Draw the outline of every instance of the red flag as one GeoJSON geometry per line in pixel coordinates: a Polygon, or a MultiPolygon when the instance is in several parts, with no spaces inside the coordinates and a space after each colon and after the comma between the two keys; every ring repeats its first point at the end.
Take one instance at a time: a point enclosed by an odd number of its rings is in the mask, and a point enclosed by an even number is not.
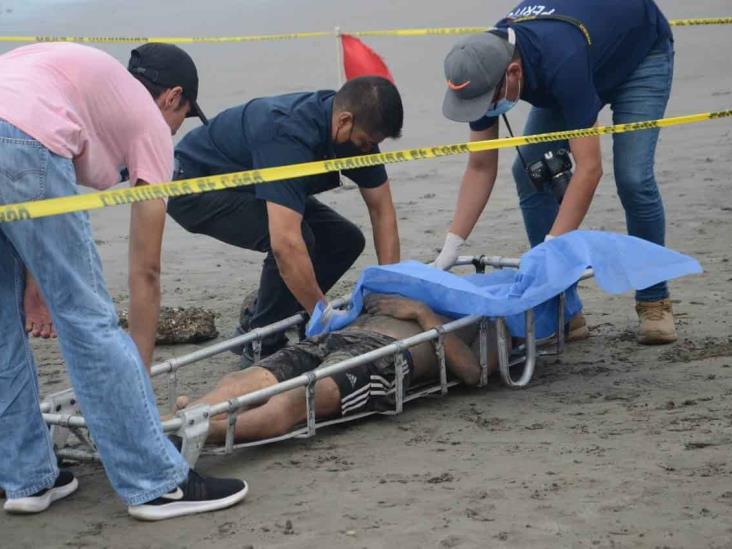
{"type": "Polygon", "coordinates": [[[360,76],[380,76],[394,83],[394,80],[388,68],[383,60],[379,55],[357,38],[351,35],[345,34],[341,34],[341,39],[343,51],[344,67],[347,81],[360,76]]]}

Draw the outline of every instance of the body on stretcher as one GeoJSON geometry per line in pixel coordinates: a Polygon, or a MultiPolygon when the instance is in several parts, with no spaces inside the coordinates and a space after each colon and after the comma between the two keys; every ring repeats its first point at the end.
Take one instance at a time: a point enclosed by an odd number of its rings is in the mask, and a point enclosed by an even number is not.
{"type": "MultiPolygon", "coordinates": [[[[183,454],[192,466],[201,454],[227,454],[238,448],[267,444],[287,439],[314,436],[318,429],[359,419],[374,414],[400,414],[405,403],[430,395],[443,395],[459,382],[448,379],[443,341],[445,334],[473,325],[480,325],[480,353],[481,375],[479,386],[484,386],[488,379],[489,319],[473,314],[353,358],[312,371],[269,387],[210,406],[196,406],[179,411],[175,417],[163,423],[165,432],[181,437],[183,454]],[[389,355],[394,355],[395,401],[393,410],[368,411],[331,419],[315,420],[315,383],[319,380],[389,355]],[[272,397],[298,387],[306,387],[306,421],[283,436],[235,444],[234,429],[237,415],[268,400],[272,397]],[[440,371],[437,381],[426,381],[404,391],[403,364],[405,350],[428,341],[433,341],[440,371]],[[210,419],[221,414],[227,414],[228,424],[225,442],[221,447],[205,446],[210,419]]],[[[524,313],[526,339],[522,345],[512,349],[505,318],[496,318],[495,344],[498,354],[498,369],[505,384],[513,388],[523,388],[531,382],[538,355],[562,353],[564,346],[564,332],[559,328],[554,336],[538,340],[535,335],[533,309],[524,313]],[[517,380],[512,371],[524,366],[517,380]],[[540,351],[539,346],[549,346],[540,351]]],[[[51,426],[58,455],[64,458],[81,460],[97,458],[92,441],[85,434],[85,424],[68,390],[51,396],[42,403],[43,418],[51,426]],[[78,441],[75,446],[68,445],[72,432],[78,441]]],[[[255,344],[268,335],[281,332],[304,322],[304,315],[299,314],[274,324],[205,348],[185,356],[171,359],[153,367],[152,376],[168,375],[168,399],[173,407],[178,395],[177,369],[226,351],[243,343],[254,343],[255,354],[260,347],[255,344]]],[[[459,258],[458,265],[473,265],[478,272],[484,272],[486,267],[500,268],[518,268],[519,259],[480,256],[459,258]]],[[[556,326],[564,326],[564,293],[560,293],[556,326]]],[[[581,278],[590,278],[593,271],[587,270],[581,278]]],[[[337,305],[342,307],[348,300],[338,300],[337,305]]]]}
{"type": "MultiPolygon", "coordinates": [[[[560,354],[564,348],[565,302],[569,311],[581,309],[575,289],[578,280],[594,277],[599,287],[611,294],[646,288],[661,281],[702,272],[701,265],[692,258],[646,241],[629,236],[591,231],[574,231],[533,248],[519,260],[499,257],[461,257],[457,264],[474,266],[479,273],[489,266],[499,270],[484,277],[455,277],[414,262],[368,268],[362,274],[351,297],[349,310],[342,318],[354,319],[364,306],[364,293],[389,293],[420,301],[438,313],[458,319],[353,357],[320,367],[279,383],[211,405],[197,405],[178,411],[175,417],[163,423],[164,432],[181,437],[183,455],[193,465],[202,452],[214,417],[227,416],[224,447],[216,451],[227,453],[238,447],[315,434],[318,427],[355,419],[374,412],[317,422],[315,411],[315,385],[317,381],[393,355],[395,408],[385,413],[400,414],[405,402],[430,394],[445,394],[451,385],[447,377],[444,336],[463,328],[480,324],[480,385],[487,384],[489,337],[487,314],[496,322],[495,339],[498,367],[503,383],[512,388],[524,388],[531,380],[539,354],[560,354]],[[292,389],[305,387],[306,420],[304,427],[296,427],[285,435],[252,443],[235,445],[234,435],[238,415],[292,389]],[[438,382],[406,393],[403,376],[404,351],[428,341],[436,341],[438,382]],[[513,350],[507,326],[510,321],[514,335],[524,336],[523,346],[513,350]],[[512,366],[524,366],[517,380],[513,375],[512,366]],[[500,270],[508,267],[518,269],[514,274],[500,270]],[[547,337],[538,339],[537,332],[547,337]],[[546,343],[548,348],[539,350],[546,343]]],[[[85,434],[85,422],[70,391],[51,395],[42,405],[45,421],[51,427],[59,456],[80,459],[96,456],[93,444],[85,434]],[[68,448],[69,433],[74,433],[82,445],[78,448],[68,448]]],[[[168,375],[169,404],[173,407],[178,395],[177,369],[250,342],[257,354],[263,338],[303,323],[305,315],[299,314],[279,322],[155,366],[152,370],[152,376],[168,375]]],[[[319,325],[325,331],[339,328],[319,325]]],[[[338,300],[338,306],[344,306],[348,300],[338,300]]]]}

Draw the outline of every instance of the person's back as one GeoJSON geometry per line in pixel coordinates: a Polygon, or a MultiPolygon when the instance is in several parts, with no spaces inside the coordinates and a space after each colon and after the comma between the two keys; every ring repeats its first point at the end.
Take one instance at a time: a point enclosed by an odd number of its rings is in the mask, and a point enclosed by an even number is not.
{"type": "Polygon", "coordinates": [[[568,40],[575,39],[582,49],[588,48],[594,72],[600,79],[599,91],[606,91],[619,85],[642,60],[658,40],[671,34],[669,23],[652,0],[614,0],[610,2],[603,0],[554,0],[551,5],[537,6],[532,1],[525,1],[513,9],[496,26],[501,29],[514,21],[523,21],[513,29],[532,29],[531,39],[542,38],[542,51],[553,45],[559,47],[566,46],[568,40]],[[547,24],[554,17],[568,17],[583,25],[587,31],[587,36],[572,29],[572,23],[565,25],[547,24]]]}
{"type": "Polygon", "coordinates": [[[170,179],[172,172],[172,146],[171,131],[154,100],[144,86],[115,59],[101,50],[73,43],[44,43],[22,47],[0,56],[0,117],[36,139],[55,154],[73,160],[78,183],[102,190],[119,182],[121,169],[128,168],[131,182],[141,179],[151,183],[163,182],[170,179]]]}
{"type": "Polygon", "coordinates": [[[290,139],[298,141],[312,150],[314,158],[324,154],[329,141],[328,132],[330,121],[323,116],[323,107],[329,104],[336,92],[325,90],[314,92],[300,92],[268,97],[254,98],[243,104],[226,109],[210,120],[210,124],[193,129],[177,145],[175,155],[182,163],[195,166],[195,171],[189,175],[195,176],[204,174],[209,175],[239,171],[260,167],[261,155],[258,150],[263,144],[268,147],[280,140],[290,139]]]}
{"type": "Polygon", "coordinates": [[[592,126],[600,109],[611,100],[613,92],[628,78],[658,42],[672,37],[668,22],[652,0],[617,0],[610,2],[599,0],[556,0],[549,6],[536,6],[530,1],[523,2],[496,24],[497,28],[512,27],[517,35],[517,47],[520,52],[527,75],[521,97],[539,108],[563,107],[568,130],[592,126]]]}

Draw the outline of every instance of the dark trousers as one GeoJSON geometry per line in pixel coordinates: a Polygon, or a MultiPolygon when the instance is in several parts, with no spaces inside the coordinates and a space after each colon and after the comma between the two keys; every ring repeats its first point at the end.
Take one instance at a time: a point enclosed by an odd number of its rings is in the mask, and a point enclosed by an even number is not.
{"type": "MultiPolygon", "coordinates": [[[[250,323],[245,329],[265,326],[294,314],[302,308],[287,287],[281,276],[271,249],[268,227],[268,220],[265,201],[257,200],[252,192],[234,190],[224,190],[169,199],[168,212],[187,231],[208,235],[221,241],[241,248],[266,253],[261,274],[256,307],[250,323]]],[[[302,223],[302,234],[310,256],[318,283],[323,292],[327,292],[351,266],[363,251],[365,244],[364,236],[357,226],[314,198],[308,197],[302,223]]],[[[263,350],[265,355],[282,345],[283,337],[265,339],[263,350]]]]}

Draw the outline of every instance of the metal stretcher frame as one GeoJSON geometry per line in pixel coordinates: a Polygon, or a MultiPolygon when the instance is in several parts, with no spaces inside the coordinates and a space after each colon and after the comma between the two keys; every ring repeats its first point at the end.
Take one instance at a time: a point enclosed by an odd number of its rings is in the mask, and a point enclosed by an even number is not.
{"type": "MultiPolygon", "coordinates": [[[[459,382],[448,380],[443,341],[445,335],[471,325],[480,324],[480,357],[481,373],[479,386],[485,386],[488,378],[488,318],[473,314],[358,356],[315,370],[266,388],[213,405],[198,405],[179,411],[175,417],[162,423],[165,433],[178,435],[182,440],[182,453],[192,466],[201,454],[227,454],[238,448],[261,445],[292,438],[305,438],[313,436],[319,428],[352,421],[374,414],[391,415],[402,413],[404,403],[432,394],[444,395],[459,382]],[[369,411],[333,419],[315,420],[315,384],[319,380],[390,355],[394,355],[395,375],[395,408],[389,411],[369,411]],[[306,423],[282,436],[238,444],[233,441],[237,414],[265,402],[274,396],[299,387],[306,387],[306,423]],[[404,351],[419,344],[434,341],[440,372],[438,384],[424,383],[405,394],[403,387],[404,351]],[[228,420],[225,444],[221,447],[204,447],[211,418],[226,413],[228,420]]],[[[540,340],[536,338],[533,309],[525,312],[526,334],[525,343],[513,349],[504,318],[495,318],[499,373],[504,383],[510,388],[524,388],[531,382],[538,355],[558,355],[564,351],[564,313],[565,293],[560,293],[556,335],[540,340]],[[511,368],[522,363],[524,367],[519,380],[512,378],[511,368]],[[547,349],[539,350],[539,346],[552,342],[556,337],[556,343],[547,349]]],[[[98,459],[93,443],[84,433],[85,421],[80,414],[71,389],[50,395],[41,405],[44,419],[49,426],[60,457],[78,460],[98,459]],[[82,442],[83,449],[64,447],[71,432],[82,442]]],[[[263,337],[283,332],[304,322],[306,316],[301,313],[286,319],[180,357],[170,359],[152,367],[151,376],[168,375],[168,394],[171,406],[175,405],[178,385],[177,370],[186,366],[248,343],[252,344],[256,360],[260,355],[263,337]]],[[[455,266],[472,265],[479,272],[485,272],[485,268],[517,268],[520,260],[495,256],[461,256],[455,266]]],[[[593,277],[592,269],[587,269],[579,280],[593,277]]],[[[346,299],[338,299],[333,305],[340,307],[348,303],[346,299]]]]}

